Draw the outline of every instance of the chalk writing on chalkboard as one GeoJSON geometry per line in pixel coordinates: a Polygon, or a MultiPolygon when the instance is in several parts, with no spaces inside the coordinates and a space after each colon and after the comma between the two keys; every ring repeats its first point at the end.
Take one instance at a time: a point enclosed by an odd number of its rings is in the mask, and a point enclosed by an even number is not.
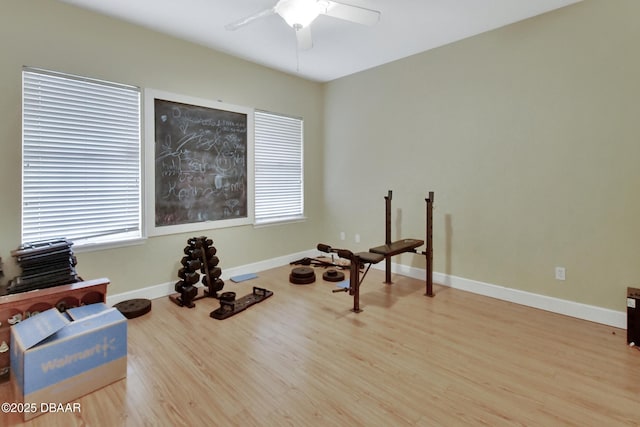
{"type": "Polygon", "coordinates": [[[247,157],[248,139],[247,114],[154,98],[155,140],[155,223],[157,227],[241,218],[248,217],[247,157]]]}

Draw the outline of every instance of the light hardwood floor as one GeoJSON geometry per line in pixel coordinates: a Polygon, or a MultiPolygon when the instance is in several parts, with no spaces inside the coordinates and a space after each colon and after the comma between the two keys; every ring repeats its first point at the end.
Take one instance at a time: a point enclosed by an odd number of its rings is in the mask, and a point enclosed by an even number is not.
{"type": "MultiPolygon", "coordinates": [[[[151,313],[128,322],[128,378],[79,399],[82,412],[73,414],[44,414],[24,424],[31,426],[448,426],[472,425],[509,426],[599,426],[640,425],[640,351],[627,346],[625,331],[435,285],[435,298],[424,297],[424,282],[396,275],[392,286],[383,284],[384,273],[371,270],[362,286],[360,314],[351,312],[352,300],[346,293],[331,294],[334,284],[322,281],[322,269],[315,270],[319,280],[309,285],[292,285],[288,280],[290,265],[258,273],[259,278],[237,284],[227,281],[223,291],[236,291],[240,297],[256,286],[274,291],[274,296],[222,322],[208,316],[219,305],[215,299],[198,300],[194,309],[178,307],[166,298],[154,300],[151,313]]],[[[0,402],[16,402],[8,383],[0,385],[0,402]]],[[[0,425],[22,425],[18,415],[0,414],[0,425]]]]}

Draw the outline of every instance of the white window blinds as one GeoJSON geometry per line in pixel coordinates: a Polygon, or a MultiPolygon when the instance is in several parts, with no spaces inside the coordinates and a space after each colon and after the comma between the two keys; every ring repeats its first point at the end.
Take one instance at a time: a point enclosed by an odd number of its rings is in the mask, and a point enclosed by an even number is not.
{"type": "Polygon", "coordinates": [[[30,242],[54,238],[69,238],[76,244],[109,242],[141,237],[141,215],[140,92],[138,88],[28,68],[23,69],[23,189],[22,242],[30,242]]]}
{"type": "Polygon", "coordinates": [[[298,219],[302,218],[304,213],[303,178],[303,119],[285,116],[262,111],[255,111],[255,220],[257,224],[263,223],[298,219]]]}

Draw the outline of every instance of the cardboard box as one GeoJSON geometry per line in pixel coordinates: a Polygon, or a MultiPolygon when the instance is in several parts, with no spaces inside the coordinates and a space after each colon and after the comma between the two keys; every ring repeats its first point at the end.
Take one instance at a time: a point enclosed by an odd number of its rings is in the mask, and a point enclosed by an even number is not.
{"type": "Polygon", "coordinates": [[[68,315],[60,313],[57,309],[53,308],[12,326],[11,331],[11,371],[17,394],[31,410],[24,414],[25,421],[42,413],[41,409],[53,403],[64,404],[109,384],[126,377],[127,365],[127,319],[117,310],[100,303],[68,310],[68,315]]]}
{"type": "Polygon", "coordinates": [[[84,305],[77,307],[67,309],[65,313],[70,320],[79,320],[83,318],[98,314],[110,309],[106,304],[102,303],[96,303],[92,304],[84,305]]]}

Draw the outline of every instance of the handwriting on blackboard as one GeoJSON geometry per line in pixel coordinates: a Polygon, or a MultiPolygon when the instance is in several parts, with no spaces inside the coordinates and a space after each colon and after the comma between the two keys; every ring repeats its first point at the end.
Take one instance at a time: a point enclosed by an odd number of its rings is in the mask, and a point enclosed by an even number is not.
{"type": "Polygon", "coordinates": [[[247,218],[247,118],[246,114],[159,99],[155,99],[155,222],[158,227],[163,226],[241,218],[247,218]]]}

